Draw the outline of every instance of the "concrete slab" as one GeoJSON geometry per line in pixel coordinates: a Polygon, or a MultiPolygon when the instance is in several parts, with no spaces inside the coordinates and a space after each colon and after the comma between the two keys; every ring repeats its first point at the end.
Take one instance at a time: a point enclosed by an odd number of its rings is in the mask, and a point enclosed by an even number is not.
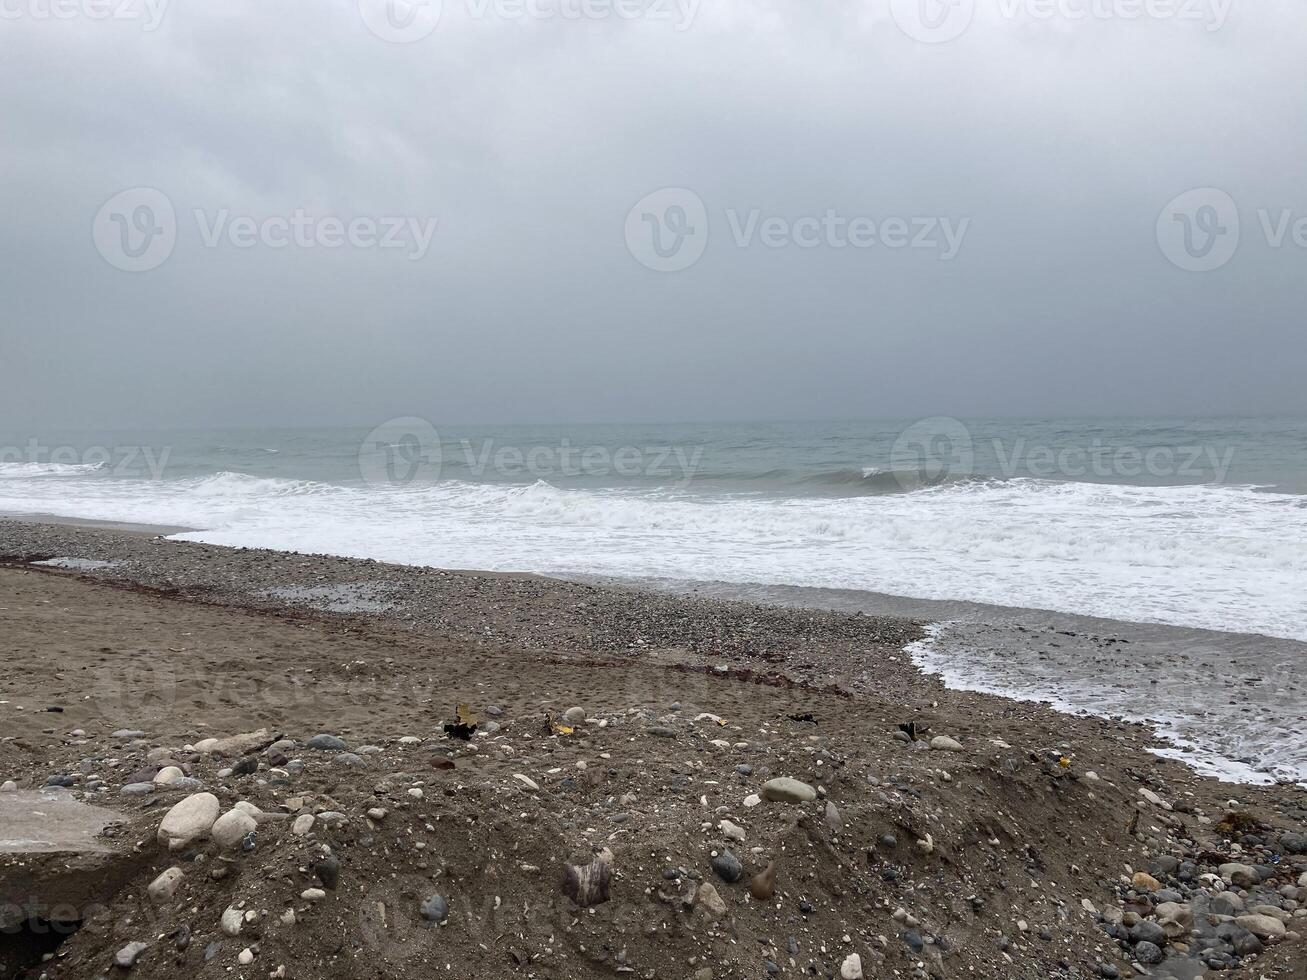
{"type": "Polygon", "coordinates": [[[102,853],[111,849],[96,837],[108,824],[124,819],[117,811],[78,802],[66,788],[49,787],[38,790],[0,793],[0,853],[102,853]]]}

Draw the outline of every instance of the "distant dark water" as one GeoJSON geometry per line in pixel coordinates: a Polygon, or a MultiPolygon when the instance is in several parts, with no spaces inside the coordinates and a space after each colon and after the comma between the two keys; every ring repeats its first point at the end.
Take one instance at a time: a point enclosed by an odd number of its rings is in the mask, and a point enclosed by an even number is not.
{"type": "MultiPolygon", "coordinates": [[[[1137,486],[1250,485],[1278,493],[1307,494],[1307,419],[1279,418],[958,420],[947,418],[872,422],[539,426],[432,426],[438,463],[422,475],[478,483],[530,483],[540,479],[562,488],[693,486],[701,490],[835,496],[912,490],[923,483],[1028,478],[1137,486]]],[[[133,447],[150,448],[156,460],[166,452],[167,477],[206,476],[225,471],[274,478],[348,485],[361,481],[359,456],[370,440],[367,428],[283,429],[235,430],[0,433],[0,477],[16,473],[16,463],[27,462],[33,472],[57,450],[61,464],[95,463],[107,455],[106,469],[140,474],[152,461],[133,447]],[[91,448],[109,449],[107,454],[85,456],[91,448]]],[[[382,435],[402,435],[406,427],[399,424],[382,435]]]]}

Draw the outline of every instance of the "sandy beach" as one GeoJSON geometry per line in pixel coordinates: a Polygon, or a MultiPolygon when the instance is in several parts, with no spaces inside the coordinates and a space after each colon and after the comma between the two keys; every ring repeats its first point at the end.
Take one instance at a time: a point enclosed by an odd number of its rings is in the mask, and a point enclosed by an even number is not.
{"type": "Polygon", "coordinates": [[[945,689],[903,653],[922,631],[911,621],[696,598],[514,575],[462,572],[165,541],[148,530],[0,521],[1,778],[6,822],[54,829],[45,811],[91,820],[93,830],[45,850],[21,834],[0,833],[0,976],[72,977],[133,976],[412,977],[741,977],[778,976],[1085,977],[1307,977],[1307,794],[1298,788],[1221,784],[1150,752],[1156,735],[1141,725],[1062,715],[1043,705],[945,689]],[[171,849],[159,842],[160,826],[211,793],[217,817],[171,849]],[[462,704],[470,739],[447,736],[462,704]]]}

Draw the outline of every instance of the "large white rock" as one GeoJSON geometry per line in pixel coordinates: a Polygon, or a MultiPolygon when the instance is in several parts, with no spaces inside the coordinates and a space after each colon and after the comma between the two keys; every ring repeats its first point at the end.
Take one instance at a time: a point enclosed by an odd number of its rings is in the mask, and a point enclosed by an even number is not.
{"type": "Polygon", "coordinates": [[[211,754],[222,757],[238,757],[261,748],[271,742],[273,738],[265,728],[255,732],[245,733],[218,739],[206,739],[196,745],[196,749],[205,754],[211,754]]]}
{"type": "Polygon", "coordinates": [[[154,776],[153,781],[156,785],[165,785],[170,784],[183,777],[184,773],[179,767],[173,766],[167,766],[162,769],[154,776]]]}
{"type": "Polygon", "coordinates": [[[743,828],[729,820],[724,819],[719,822],[718,827],[724,837],[730,840],[742,842],[746,839],[746,834],[743,828]]]}
{"type": "Polygon", "coordinates": [[[1251,932],[1260,939],[1284,939],[1287,930],[1284,923],[1277,918],[1266,915],[1246,915],[1236,918],[1236,923],[1251,932]]]}
{"type": "Polygon", "coordinates": [[[1188,905],[1171,902],[1167,902],[1156,905],[1155,912],[1158,923],[1166,932],[1169,938],[1177,939],[1188,933],[1192,927],[1194,920],[1192,909],[1188,905]]]}
{"type": "Polygon", "coordinates": [[[714,886],[708,882],[701,882],[695,896],[695,907],[700,910],[710,918],[715,920],[727,915],[728,907],[714,886]]]}
{"type": "Polygon", "coordinates": [[[860,980],[864,976],[860,956],[856,953],[851,953],[843,962],[841,966],[840,973],[842,980],[860,980]]]}
{"type": "Polygon", "coordinates": [[[1227,882],[1241,888],[1252,888],[1259,884],[1261,879],[1254,867],[1243,864],[1233,862],[1220,865],[1218,869],[1221,878],[1227,882]]]}
{"type": "Polygon", "coordinates": [[[148,948],[148,944],[140,941],[136,941],[128,944],[116,952],[113,964],[125,970],[131,969],[142,952],[148,948]]]}
{"type": "Polygon", "coordinates": [[[942,751],[959,752],[963,751],[963,746],[957,741],[947,736],[940,735],[933,738],[930,743],[930,749],[937,751],[942,751]]]}
{"type": "Polygon", "coordinates": [[[784,802],[795,803],[806,802],[816,799],[817,793],[811,786],[798,780],[787,777],[779,777],[770,780],[764,784],[761,795],[763,799],[775,802],[784,802]]]}
{"type": "Polygon", "coordinates": [[[1173,808],[1171,804],[1164,800],[1154,792],[1146,788],[1139,788],[1139,795],[1149,802],[1167,811],[1171,811],[1173,808]]]}
{"type": "Polygon", "coordinates": [[[203,792],[191,795],[174,805],[164,817],[158,829],[157,836],[158,842],[174,851],[183,849],[193,842],[207,838],[220,810],[218,798],[211,793],[203,792]]]}
{"type": "Polygon", "coordinates": [[[211,836],[221,849],[233,850],[239,847],[243,838],[258,827],[255,818],[243,809],[232,809],[218,818],[211,828],[211,836]]]}
{"type": "Polygon", "coordinates": [[[1269,916],[1287,924],[1292,918],[1291,912],[1269,905],[1259,905],[1251,907],[1247,914],[1269,916]]]}
{"type": "Polygon", "coordinates": [[[161,904],[171,901],[177,888],[185,875],[179,867],[171,867],[160,874],[147,888],[147,893],[153,902],[161,904]]]}
{"type": "Polygon", "coordinates": [[[220,929],[226,935],[234,937],[241,932],[244,922],[244,914],[240,909],[228,908],[222,914],[220,920],[220,929]]]}

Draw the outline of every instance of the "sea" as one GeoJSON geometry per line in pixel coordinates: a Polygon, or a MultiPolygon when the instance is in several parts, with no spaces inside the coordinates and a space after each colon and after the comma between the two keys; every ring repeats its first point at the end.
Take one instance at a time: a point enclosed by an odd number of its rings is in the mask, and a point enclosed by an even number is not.
{"type": "Polygon", "coordinates": [[[931,624],[928,637],[908,652],[951,686],[1052,703],[1061,710],[1150,721],[1170,740],[1166,752],[1230,781],[1307,781],[1307,552],[1307,419],[1290,417],[1055,419],[938,418],[813,422],[472,426],[408,416],[357,427],[152,431],[0,432],[0,511],[166,526],[181,540],[357,557],[448,568],[519,571],[791,604],[914,616],[931,624]]]}

